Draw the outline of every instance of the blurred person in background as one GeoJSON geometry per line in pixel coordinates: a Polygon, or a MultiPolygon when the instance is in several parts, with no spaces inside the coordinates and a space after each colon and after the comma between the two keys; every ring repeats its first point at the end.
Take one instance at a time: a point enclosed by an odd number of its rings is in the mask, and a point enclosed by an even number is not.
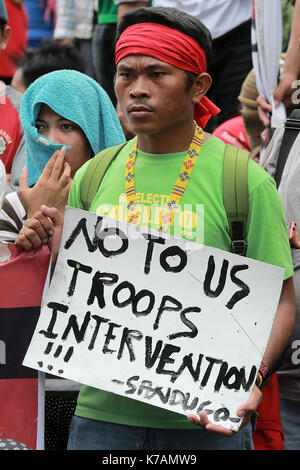
{"type": "Polygon", "coordinates": [[[25,0],[25,6],[27,11],[28,17],[28,47],[32,48],[36,48],[41,46],[41,44],[53,38],[53,33],[56,20],[56,0],[25,0]]]}
{"type": "Polygon", "coordinates": [[[0,70],[0,79],[6,84],[10,84],[15,71],[15,62],[22,58],[27,47],[27,34],[28,22],[26,10],[24,6],[24,0],[5,0],[5,2],[8,18],[8,25],[10,28],[10,39],[5,50],[1,53],[0,70]]]}
{"type": "Polygon", "coordinates": [[[16,63],[16,71],[12,81],[11,86],[21,93],[24,93],[31,83],[42,75],[43,75],[52,71],[64,69],[72,69],[84,73],[85,67],[84,58],[77,49],[73,46],[65,44],[61,44],[61,45],[54,41],[37,49],[28,49],[25,53],[24,57],[16,63]]]}
{"type": "MultiPolygon", "coordinates": [[[[19,115],[20,105],[22,95],[15,90],[10,86],[5,84],[3,81],[0,81],[0,159],[3,163],[5,167],[8,183],[13,163],[16,154],[22,158],[22,153],[24,145],[24,140],[21,127],[19,115]]],[[[8,23],[8,16],[4,0],[0,0],[0,51],[2,55],[9,43],[11,29],[8,23]]]]}
{"type": "Polygon", "coordinates": [[[57,0],[56,5],[56,22],[53,37],[61,43],[76,46],[85,58],[85,73],[94,79],[96,78],[92,56],[92,40],[94,27],[96,20],[95,0],[87,0],[83,1],[79,0],[57,0]]]}

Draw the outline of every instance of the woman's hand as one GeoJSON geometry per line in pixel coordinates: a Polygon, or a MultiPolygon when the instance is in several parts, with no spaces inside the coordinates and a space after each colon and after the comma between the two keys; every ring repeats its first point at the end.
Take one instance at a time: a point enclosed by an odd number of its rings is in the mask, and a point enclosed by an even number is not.
{"type": "Polygon", "coordinates": [[[36,183],[33,188],[29,188],[27,183],[28,173],[26,168],[24,169],[20,178],[18,194],[21,201],[26,211],[28,218],[32,217],[33,214],[39,210],[42,205],[45,205],[49,207],[55,207],[63,213],[65,207],[67,203],[70,187],[72,183],[70,165],[65,161],[66,147],[64,147],[54,153],[46,165],[41,176],[36,183]]]}
{"type": "MultiPolygon", "coordinates": [[[[262,393],[255,384],[251,394],[248,401],[237,409],[237,416],[244,418],[240,427],[241,428],[245,427],[250,421],[253,414],[258,407],[262,399],[262,393]]],[[[210,422],[205,412],[199,412],[198,415],[191,414],[186,417],[194,424],[205,429],[228,437],[232,436],[236,432],[222,426],[216,425],[210,422]]]]}

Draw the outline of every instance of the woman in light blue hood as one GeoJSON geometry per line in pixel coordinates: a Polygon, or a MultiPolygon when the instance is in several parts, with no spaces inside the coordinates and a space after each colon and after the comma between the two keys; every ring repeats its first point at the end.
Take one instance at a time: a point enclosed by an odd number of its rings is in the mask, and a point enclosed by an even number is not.
{"type": "Polygon", "coordinates": [[[42,137],[35,125],[42,105],[45,104],[60,116],[75,123],[81,129],[90,145],[93,155],[108,147],[116,145],[125,141],[121,126],[109,97],[99,84],[88,76],[79,72],[71,70],[58,70],[42,76],[30,85],[24,94],[21,106],[21,122],[24,130],[26,146],[26,166],[28,170],[28,185],[30,186],[36,183],[49,159],[55,151],[62,147],[62,143],[52,142],[49,138],[42,137]]]}
{"type": "Polygon", "coordinates": [[[23,96],[21,106],[21,120],[25,138],[27,176],[22,175],[18,192],[10,193],[4,198],[2,211],[0,211],[0,241],[15,241],[25,218],[32,215],[43,204],[59,208],[65,206],[72,178],[81,165],[104,149],[126,141],[115,110],[108,96],[98,83],[85,74],[72,70],[59,70],[41,76],[30,85],[23,96]]]}

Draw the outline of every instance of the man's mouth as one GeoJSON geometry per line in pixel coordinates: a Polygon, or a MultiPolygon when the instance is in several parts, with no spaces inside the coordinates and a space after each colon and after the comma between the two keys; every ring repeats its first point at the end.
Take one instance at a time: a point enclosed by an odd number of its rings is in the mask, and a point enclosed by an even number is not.
{"type": "Polygon", "coordinates": [[[142,105],[132,105],[128,107],[128,112],[130,115],[139,116],[144,116],[148,114],[153,112],[152,108],[148,106],[142,105]]]}

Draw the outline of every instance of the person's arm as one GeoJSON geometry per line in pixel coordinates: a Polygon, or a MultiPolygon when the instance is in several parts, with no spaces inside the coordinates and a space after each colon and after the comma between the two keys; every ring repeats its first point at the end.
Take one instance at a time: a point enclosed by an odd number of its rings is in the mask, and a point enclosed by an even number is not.
{"type": "MultiPolygon", "coordinates": [[[[283,102],[286,104],[290,101],[291,96],[294,90],[293,83],[299,78],[300,68],[300,52],[299,48],[300,44],[300,0],[296,0],[293,14],[290,37],[284,65],[279,83],[274,93],[274,98],[275,104],[283,102]]],[[[271,123],[266,113],[273,111],[271,105],[261,96],[257,97],[258,109],[258,113],[261,120],[266,127],[271,123]]]]}
{"type": "Polygon", "coordinates": [[[295,248],[300,249],[300,233],[298,232],[296,232],[294,238],[290,241],[291,247],[295,248]]]}
{"type": "Polygon", "coordinates": [[[14,158],[13,160],[10,177],[9,182],[9,186],[6,186],[5,191],[6,195],[10,193],[18,190],[19,184],[19,180],[22,173],[22,171],[25,165],[25,138],[23,132],[22,134],[21,140],[20,142],[14,158]]]}
{"type": "Polygon", "coordinates": [[[123,15],[132,10],[139,7],[148,6],[149,2],[148,0],[144,1],[134,1],[136,0],[130,1],[130,0],[125,2],[121,0],[114,0],[114,4],[118,4],[118,24],[123,15]]]}
{"type": "Polygon", "coordinates": [[[291,277],[283,282],[280,298],[275,318],[267,347],[264,354],[263,359],[268,365],[269,367],[276,362],[285,348],[289,340],[293,330],[296,312],[295,296],[293,278],[291,277]]]}
{"type": "MultiPolygon", "coordinates": [[[[264,354],[263,359],[269,367],[274,364],[286,346],[291,335],[294,325],[296,309],[295,304],[295,295],[294,291],[293,278],[288,278],[283,283],[281,294],[274,322],[269,339],[267,347],[264,354]]],[[[237,411],[237,415],[243,418],[241,428],[245,426],[250,422],[252,414],[257,410],[262,398],[262,394],[256,385],[255,385],[248,401],[240,406],[237,411]]],[[[225,436],[232,436],[234,432],[221,426],[215,425],[209,421],[208,417],[204,412],[200,412],[198,416],[192,415],[187,416],[189,420],[198,426],[225,436]]]]}
{"type": "Polygon", "coordinates": [[[2,204],[2,208],[0,205],[0,242],[7,242],[14,243],[23,225],[26,215],[25,210],[18,196],[17,192],[12,192],[4,197],[2,204]]]}
{"type": "Polygon", "coordinates": [[[296,0],[293,14],[290,37],[284,66],[282,74],[280,78],[280,82],[275,92],[274,96],[276,101],[280,102],[284,99],[286,95],[289,95],[293,82],[299,78],[300,68],[300,4],[300,0],[296,0]]]}

